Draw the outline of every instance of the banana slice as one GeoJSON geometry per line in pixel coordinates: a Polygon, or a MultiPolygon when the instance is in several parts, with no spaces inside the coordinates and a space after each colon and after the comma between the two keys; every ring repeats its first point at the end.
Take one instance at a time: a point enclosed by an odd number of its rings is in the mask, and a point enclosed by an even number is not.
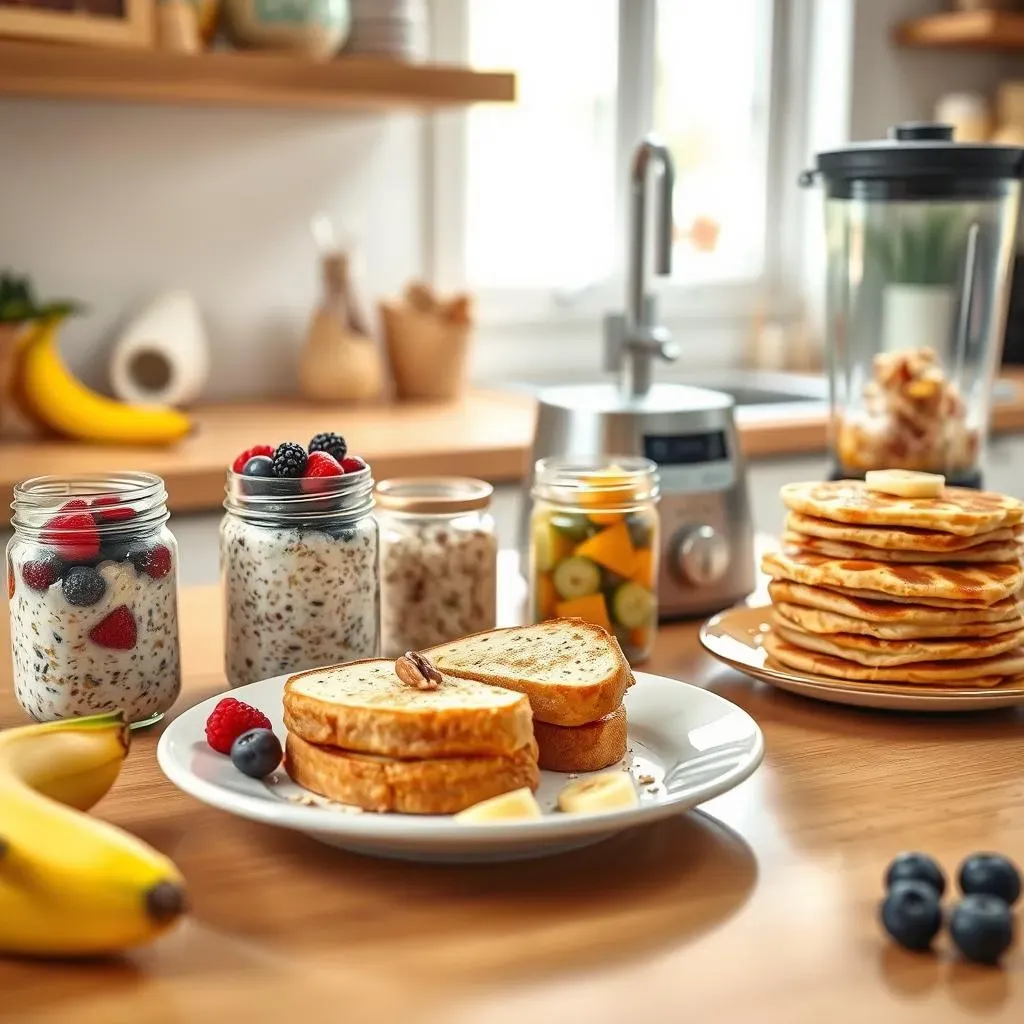
{"type": "Polygon", "coordinates": [[[884,470],[868,471],[864,479],[869,491],[909,498],[935,498],[941,495],[946,480],[942,475],[894,469],[884,470]]]}
{"type": "Polygon", "coordinates": [[[629,772],[613,771],[574,781],[566,785],[561,791],[558,797],[559,810],[569,813],[599,813],[633,808],[639,806],[639,800],[629,772]]]}
{"type": "Polygon", "coordinates": [[[542,812],[531,790],[525,787],[480,802],[455,815],[455,820],[476,824],[493,822],[498,823],[523,820],[534,820],[542,817],[542,812]]]}

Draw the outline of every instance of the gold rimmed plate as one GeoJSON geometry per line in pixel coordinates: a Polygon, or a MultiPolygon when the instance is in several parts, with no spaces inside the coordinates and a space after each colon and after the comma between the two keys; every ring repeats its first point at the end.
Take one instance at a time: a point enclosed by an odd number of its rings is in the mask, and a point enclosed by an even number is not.
{"type": "Polygon", "coordinates": [[[980,688],[859,682],[841,680],[787,669],[770,658],[763,646],[763,638],[771,629],[771,607],[765,605],[755,607],[741,606],[730,609],[711,618],[701,628],[700,639],[703,646],[717,659],[750,676],[781,689],[810,698],[838,704],[878,709],[923,712],[958,712],[990,710],[1024,704],[1024,679],[996,688],[980,688]]]}

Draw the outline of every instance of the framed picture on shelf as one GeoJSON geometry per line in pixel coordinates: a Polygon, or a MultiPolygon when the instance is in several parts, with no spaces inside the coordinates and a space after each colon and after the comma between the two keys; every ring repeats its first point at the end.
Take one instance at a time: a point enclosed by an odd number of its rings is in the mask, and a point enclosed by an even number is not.
{"type": "Polygon", "coordinates": [[[0,0],[0,38],[119,47],[152,47],[154,38],[153,19],[154,0],[0,0]]]}

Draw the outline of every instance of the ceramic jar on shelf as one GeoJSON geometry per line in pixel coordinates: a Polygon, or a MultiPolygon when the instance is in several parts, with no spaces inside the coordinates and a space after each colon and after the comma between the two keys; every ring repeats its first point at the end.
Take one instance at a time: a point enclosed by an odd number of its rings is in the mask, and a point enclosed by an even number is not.
{"type": "Polygon", "coordinates": [[[239,48],[286,51],[304,55],[314,60],[328,60],[336,54],[348,37],[351,19],[349,0],[226,0],[225,9],[231,40],[239,48]]]}

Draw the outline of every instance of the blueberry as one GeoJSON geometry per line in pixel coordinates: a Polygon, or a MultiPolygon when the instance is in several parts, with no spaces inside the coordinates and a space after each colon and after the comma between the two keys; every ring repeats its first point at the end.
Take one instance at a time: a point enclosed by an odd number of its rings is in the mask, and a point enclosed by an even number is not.
{"type": "Polygon", "coordinates": [[[928,949],[942,925],[942,913],[938,895],[932,885],[916,880],[896,881],[888,892],[881,906],[881,919],[886,932],[900,945],[910,950],[921,951],[928,949]]]}
{"type": "Polygon", "coordinates": [[[64,577],[62,583],[63,594],[68,603],[77,606],[87,606],[95,604],[104,594],[107,588],[107,583],[103,576],[92,568],[78,566],[69,570],[64,577]]]}
{"type": "Polygon", "coordinates": [[[964,896],[952,911],[949,927],[951,938],[964,957],[978,963],[995,965],[1013,941],[1014,923],[1012,911],[1006,901],[994,895],[975,893],[964,896]]]}
{"type": "Polygon", "coordinates": [[[1021,892],[1021,879],[1018,869],[1009,859],[1001,855],[992,853],[976,853],[967,858],[962,864],[959,871],[959,887],[964,894],[984,894],[998,897],[1011,906],[1018,900],[1021,892]]]}
{"type": "Polygon", "coordinates": [[[122,540],[104,542],[101,550],[100,561],[124,562],[129,560],[131,551],[138,546],[138,541],[122,540]]]}
{"type": "Polygon", "coordinates": [[[243,475],[250,477],[258,477],[269,478],[274,476],[273,461],[269,456],[257,455],[249,459],[245,464],[243,468],[243,475]]]}
{"type": "Polygon", "coordinates": [[[230,753],[231,761],[238,770],[252,778],[261,779],[269,775],[280,765],[283,754],[280,742],[271,730],[262,728],[255,728],[242,733],[233,742],[230,753]]]}
{"type": "Polygon", "coordinates": [[[940,866],[931,856],[918,852],[902,852],[890,864],[885,875],[885,886],[888,891],[897,881],[918,881],[926,883],[934,888],[939,898],[944,894],[946,887],[946,878],[940,866]]]}

